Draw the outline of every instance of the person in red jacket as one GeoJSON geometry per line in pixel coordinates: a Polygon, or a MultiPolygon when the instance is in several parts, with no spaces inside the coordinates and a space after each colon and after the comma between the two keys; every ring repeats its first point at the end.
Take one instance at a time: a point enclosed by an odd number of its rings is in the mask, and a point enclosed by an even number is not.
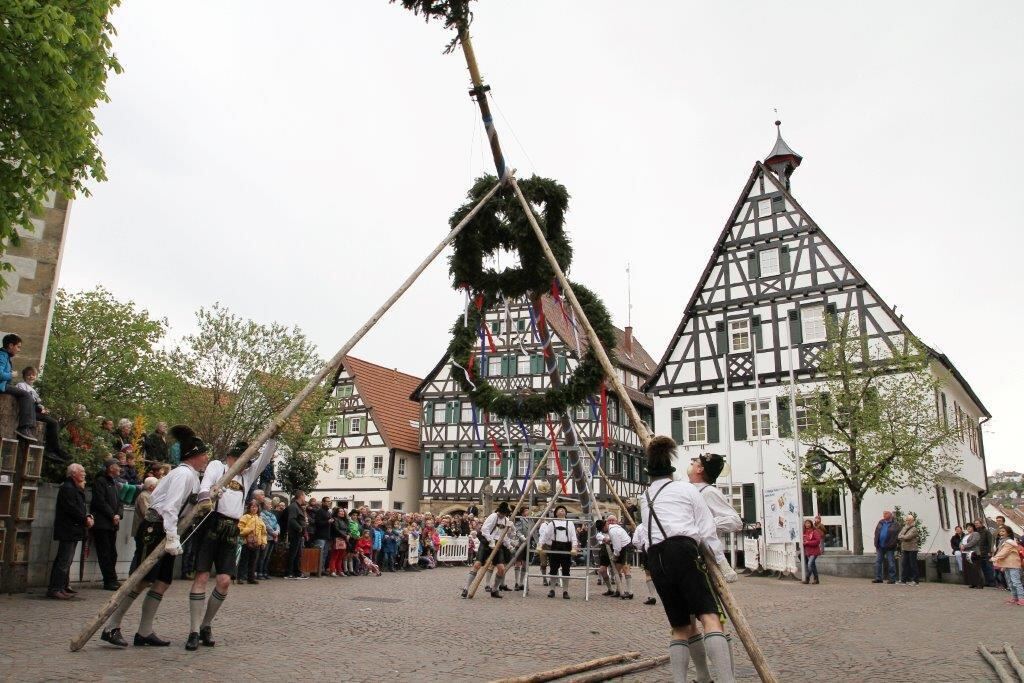
{"type": "Polygon", "coordinates": [[[822,554],[822,547],[823,537],[821,531],[814,526],[813,522],[809,519],[805,519],[803,525],[803,541],[805,560],[805,569],[803,583],[806,584],[810,583],[819,584],[818,572],[816,566],[816,558],[822,554]]]}
{"type": "Polygon", "coordinates": [[[357,542],[355,548],[358,557],[367,571],[379,577],[381,574],[379,567],[370,559],[372,555],[372,542],[369,530],[365,530],[357,542]]]}

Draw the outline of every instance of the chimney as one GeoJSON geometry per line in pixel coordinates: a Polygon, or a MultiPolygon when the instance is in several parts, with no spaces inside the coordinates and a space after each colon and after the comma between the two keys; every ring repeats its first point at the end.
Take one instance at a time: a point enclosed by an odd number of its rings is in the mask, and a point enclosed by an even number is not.
{"type": "Polygon", "coordinates": [[[624,331],[623,348],[624,352],[627,356],[631,356],[633,353],[633,330],[632,326],[625,326],[624,331]]]}

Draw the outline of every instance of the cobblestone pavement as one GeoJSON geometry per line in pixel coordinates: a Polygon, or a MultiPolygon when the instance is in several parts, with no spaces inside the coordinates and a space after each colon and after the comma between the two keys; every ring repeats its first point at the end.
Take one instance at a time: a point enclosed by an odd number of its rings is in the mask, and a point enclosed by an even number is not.
{"type": "MultiPolygon", "coordinates": [[[[643,606],[644,585],[633,585],[638,599],[623,601],[594,595],[589,603],[581,599],[582,582],[573,582],[573,600],[549,600],[538,584],[526,599],[510,592],[499,602],[481,591],[472,602],[457,597],[466,571],[458,567],[375,577],[315,578],[304,581],[271,580],[258,586],[233,586],[213,628],[218,645],[191,654],[182,649],[187,630],[187,582],[176,582],[165,597],[156,622],[157,633],[173,641],[172,647],[114,650],[95,637],[80,653],[70,653],[67,643],[111,594],[95,589],[83,589],[78,599],[65,602],[47,600],[36,594],[0,597],[0,671],[6,679],[24,681],[63,679],[116,681],[199,680],[293,680],[297,679],[369,681],[484,680],[533,672],[631,649],[655,656],[666,652],[668,628],[661,606],[643,606]]],[[[973,591],[959,585],[933,584],[909,587],[827,577],[817,586],[760,578],[741,578],[734,591],[781,681],[850,681],[995,680],[975,649],[979,641],[996,648],[1007,640],[1024,656],[1024,608],[1005,605],[1006,593],[998,590],[973,591]]],[[[752,665],[736,642],[736,669],[740,680],[756,680],[752,665]]],[[[634,681],[670,681],[667,666],[629,678],[634,681]]],[[[140,599],[123,622],[129,642],[138,622],[140,599]]]]}

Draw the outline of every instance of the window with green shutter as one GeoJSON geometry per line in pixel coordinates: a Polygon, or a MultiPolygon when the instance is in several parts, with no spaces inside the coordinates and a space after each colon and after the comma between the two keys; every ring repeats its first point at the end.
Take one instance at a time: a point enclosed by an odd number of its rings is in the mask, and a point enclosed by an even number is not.
{"type": "Polygon", "coordinates": [[[423,410],[422,417],[424,425],[431,425],[433,422],[433,403],[428,401],[423,401],[423,410]]]}
{"type": "Polygon", "coordinates": [[[706,405],[707,433],[707,443],[718,443],[720,439],[719,430],[718,404],[706,405]]]}
{"type": "Polygon", "coordinates": [[[753,334],[754,332],[755,350],[759,351],[763,349],[762,320],[759,315],[754,315],[752,318],[753,334]]]}
{"type": "Polygon", "coordinates": [[[567,359],[564,354],[560,354],[556,356],[557,362],[558,372],[564,375],[567,370],[567,359]]]}
{"type": "Polygon", "coordinates": [[[500,469],[500,477],[504,479],[508,476],[509,466],[509,458],[503,452],[503,457],[501,458],[500,469]]]}
{"type": "Polygon", "coordinates": [[[780,271],[783,273],[788,273],[791,269],[791,258],[789,246],[780,246],[780,271]]]}
{"type": "Polygon", "coordinates": [[[790,345],[799,345],[802,341],[802,332],[798,306],[788,311],[788,325],[790,341],[790,345]]]}
{"type": "Polygon", "coordinates": [[[520,318],[516,320],[517,332],[524,332],[527,326],[527,322],[525,318],[520,318]]]}
{"type": "Polygon", "coordinates": [[[487,466],[488,462],[487,457],[487,452],[483,450],[478,450],[474,452],[474,457],[473,476],[476,478],[484,478],[487,474],[487,466]]]}
{"type": "Polygon", "coordinates": [[[760,277],[760,265],[757,253],[754,251],[750,251],[747,256],[748,274],[748,279],[756,279],[760,277]]]}
{"type": "Polygon", "coordinates": [[[678,444],[684,443],[682,408],[672,408],[670,412],[671,432],[672,439],[678,444]]]}
{"type": "MultiPolygon", "coordinates": [[[[539,467],[546,451],[542,449],[537,449],[533,451],[533,457],[534,461],[533,466],[535,470],[539,467]]],[[[546,466],[538,470],[536,476],[539,478],[546,476],[546,466]]]]}
{"type": "Polygon", "coordinates": [[[423,478],[428,480],[431,476],[432,472],[432,454],[428,452],[423,452],[421,456],[422,463],[423,469],[423,478]]]}
{"type": "Polygon", "coordinates": [[[728,338],[726,330],[726,325],[725,321],[719,321],[715,323],[716,341],[716,351],[718,356],[724,356],[728,350],[728,338]]]}
{"type": "Polygon", "coordinates": [[[746,440],[747,436],[746,423],[746,403],[743,401],[735,401],[733,404],[733,415],[734,439],[738,441],[746,440]]]}
{"type": "Polygon", "coordinates": [[[776,399],[778,432],[780,438],[792,437],[792,424],[790,412],[789,397],[779,397],[776,399]]]}
{"type": "Polygon", "coordinates": [[[753,484],[742,484],[742,513],[741,517],[743,522],[749,524],[754,523],[757,518],[755,492],[753,484]]]}
{"type": "Polygon", "coordinates": [[[530,357],[531,367],[531,374],[543,374],[545,369],[544,366],[544,359],[542,355],[533,355],[530,357]]]}

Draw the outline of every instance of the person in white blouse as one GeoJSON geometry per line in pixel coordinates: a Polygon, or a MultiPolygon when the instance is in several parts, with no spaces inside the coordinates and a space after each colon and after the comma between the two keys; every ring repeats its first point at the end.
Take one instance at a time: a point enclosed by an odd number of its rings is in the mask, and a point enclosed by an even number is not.
{"type": "Polygon", "coordinates": [[[621,599],[630,599],[634,597],[631,591],[631,568],[627,556],[628,552],[631,547],[632,536],[620,525],[616,516],[610,514],[606,521],[606,530],[610,539],[613,568],[619,584],[624,589],[621,594],[621,599]]]}
{"type": "Polygon", "coordinates": [[[638,552],[638,560],[644,571],[646,589],[649,597],[644,601],[643,605],[654,605],[658,602],[655,597],[656,590],[653,583],[648,567],[647,548],[647,533],[646,528],[642,522],[637,525],[632,537],[632,545],[638,552]]]}
{"type": "Polygon", "coordinates": [[[464,588],[461,594],[463,598],[468,598],[468,589],[477,573],[490,555],[492,550],[497,544],[497,551],[493,560],[493,564],[497,574],[494,587],[488,586],[491,597],[496,598],[502,598],[499,586],[504,583],[505,566],[510,557],[510,552],[504,544],[499,542],[506,527],[511,525],[509,518],[511,510],[507,502],[503,500],[492,514],[488,516],[483,523],[478,533],[480,544],[476,560],[468,575],[464,588]]]}
{"type": "Polygon", "coordinates": [[[715,680],[719,683],[730,683],[734,681],[728,641],[723,631],[719,604],[701,558],[700,544],[710,544],[717,539],[714,517],[706,502],[694,485],[688,482],[672,480],[675,469],[671,463],[677,447],[670,437],[654,437],[647,448],[647,470],[652,482],[640,499],[640,515],[648,537],[648,567],[672,629],[669,651],[673,681],[685,683],[690,659],[689,641],[698,633],[693,616],[701,621],[704,631],[703,644],[709,661],[717,673],[715,680]]]}
{"type": "Polygon", "coordinates": [[[566,519],[567,509],[564,505],[557,505],[554,511],[555,519],[545,521],[539,532],[539,544],[548,554],[551,579],[552,583],[548,595],[549,599],[556,596],[555,585],[561,586],[563,599],[571,599],[568,590],[568,578],[556,578],[560,569],[562,577],[569,577],[572,558],[579,552],[579,541],[574,523],[566,519]]]}
{"type": "Polygon", "coordinates": [[[210,511],[197,535],[196,575],[189,594],[190,632],[186,643],[186,650],[195,651],[201,641],[204,646],[214,647],[215,643],[212,637],[212,621],[226,597],[236,570],[237,544],[239,532],[238,522],[244,511],[246,493],[253,485],[277,450],[276,440],[270,439],[263,446],[258,458],[252,460],[221,489],[218,483],[249,446],[245,441],[237,441],[223,461],[217,460],[210,462],[204,474],[198,496],[200,507],[210,511]],[[206,589],[211,569],[216,566],[216,584],[207,602],[206,589]],[[214,510],[212,501],[215,497],[217,502],[214,510]]]}
{"type": "Polygon", "coordinates": [[[128,647],[121,633],[121,622],[125,613],[142,591],[151,586],[143,603],[139,628],[134,639],[134,646],[169,646],[169,641],[160,638],[154,633],[153,622],[163,596],[172,581],[175,556],[182,554],[182,547],[178,534],[178,523],[188,504],[195,502],[200,486],[200,472],[206,468],[209,458],[207,445],[189,428],[178,424],[169,431],[180,447],[181,464],[160,480],[151,497],[150,505],[136,535],[136,565],[144,559],[162,542],[166,541],[164,548],[166,553],[146,575],[138,587],[125,598],[110,616],[101,634],[102,640],[119,647],[128,647]]]}
{"type": "Polygon", "coordinates": [[[726,559],[720,535],[742,531],[743,524],[740,516],[721,491],[715,484],[725,466],[725,459],[721,454],[705,453],[691,459],[687,472],[688,481],[696,486],[711,510],[715,522],[717,534],[715,541],[708,544],[715,556],[716,561],[723,573],[727,582],[735,582],[738,576],[726,559]]]}

